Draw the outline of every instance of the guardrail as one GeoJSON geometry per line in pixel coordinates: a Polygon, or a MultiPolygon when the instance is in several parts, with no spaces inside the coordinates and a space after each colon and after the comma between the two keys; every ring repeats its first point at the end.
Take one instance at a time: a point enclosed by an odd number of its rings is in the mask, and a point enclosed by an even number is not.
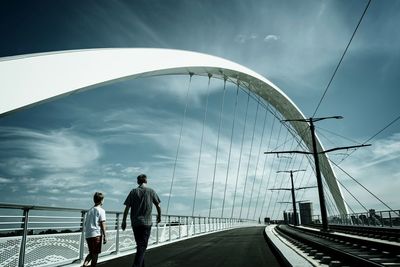
{"type": "Polygon", "coordinates": [[[374,211],[373,211],[343,215],[331,216],[329,218],[329,223],[333,224],[352,225],[370,226],[387,227],[400,227],[400,210],[382,211],[374,211]]]}
{"type": "MultiPolygon", "coordinates": [[[[83,231],[86,210],[80,209],[0,203],[0,267],[29,266],[57,266],[75,262],[81,262],[88,253],[83,231]]],[[[233,218],[225,218],[193,216],[163,215],[161,223],[152,227],[149,245],[164,243],[200,234],[247,225],[253,221],[233,218]]],[[[122,218],[122,212],[106,211],[107,219],[107,244],[103,245],[101,256],[114,254],[135,249],[135,242],[131,231],[121,231],[120,226],[122,218]]],[[[152,221],[156,220],[155,214],[152,221]]]]}

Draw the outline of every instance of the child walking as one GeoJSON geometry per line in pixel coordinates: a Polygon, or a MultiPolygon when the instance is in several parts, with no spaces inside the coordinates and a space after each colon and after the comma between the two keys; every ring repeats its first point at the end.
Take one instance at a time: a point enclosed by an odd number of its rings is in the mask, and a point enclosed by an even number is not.
{"type": "Polygon", "coordinates": [[[95,204],[86,214],[85,227],[85,237],[88,245],[89,253],[85,259],[83,266],[91,266],[93,267],[97,265],[98,256],[101,252],[101,246],[107,242],[106,237],[106,223],[106,216],[105,211],[102,207],[104,199],[104,195],[100,192],[96,192],[93,197],[93,200],[95,204]],[[91,262],[91,265],[88,264],[91,262]]]}

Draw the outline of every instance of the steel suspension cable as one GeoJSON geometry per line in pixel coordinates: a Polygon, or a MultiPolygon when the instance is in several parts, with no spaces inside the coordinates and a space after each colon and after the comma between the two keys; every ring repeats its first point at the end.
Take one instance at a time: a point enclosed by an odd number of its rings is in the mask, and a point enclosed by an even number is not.
{"type": "MultiPolygon", "coordinates": [[[[346,186],[338,179],[336,177],[336,181],[351,195],[354,200],[356,200],[356,201],[364,210],[368,211],[368,209],[353,195],[350,190],[348,190],[346,186]]],[[[346,203],[347,205],[352,211],[354,214],[354,212],[350,206],[346,203]]]]}
{"type": "Polygon", "coordinates": [[[171,182],[168,198],[166,212],[167,215],[169,211],[169,210],[171,195],[172,197],[172,192],[175,176],[177,163],[180,147],[183,130],[189,101],[189,95],[190,89],[193,73],[190,73],[189,83],[188,86],[186,96],[186,101],[183,115],[180,132],[178,141],[175,159],[173,168],[173,172],[171,182]]]}
{"type": "MultiPolygon", "coordinates": [[[[367,143],[373,139],[385,130],[392,125],[397,121],[400,119],[400,114],[398,117],[393,120],[388,124],[372,136],[362,143],[362,144],[366,144],[367,143]]],[[[356,149],[354,150],[350,153],[349,154],[349,155],[341,160],[338,164],[340,164],[351,155],[358,149],[356,149]]]]}
{"type": "MultiPolygon", "coordinates": [[[[265,116],[263,122],[262,131],[259,148],[257,156],[255,171],[250,198],[249,204],[248,206],[248,210],[247,214],[246,219],[248,219],[253,195],[255,183],[257,175],[258,168],[261,152],[263,141],[265,130],[266,123],[267,119],[268,110],[266,108],[265,111],[265,116]]],[[[261,179],[260,184],[262,183],[262,177],[261,179]]]]}
{"type": "Polygon", "coordinates": [[[327,92],[338,70],[349,47],[360,25],[363,18],[366,13],[369,6],[371,2],[371,0],[369,0],[362,14],[354,31],[353,32],[351,37],[341,57],[327,86],[326,87],[324,92],[312,116],[313,117],[315,117],[316,114],[327,92]]]}
{"type": "Polygon", "coordinates": [[[245,118],[242,136],[241,142],[241,146],[240,150],[238,166],[235,187],[233,202],[232,212],[231,214],[231,218],[233,218],[233,215],[235,207],[235,203],[237,191],[238,181],[240,173],[241,160],[242,156],[243,146],[246,128],[248,111],[250,96],[250,94],[248,94],[248,97],[246,107],[245,118]]]}
{"type": "Polygon", "coordinates": [[[231,133],[230,144],[228,158],[227,168],[225,182],[224,195],[223,199],[221,217],[225,216],[224,215],[224,213],[226,194],[228,181],[230,166],[231,156],[232,148],[234,133],[236,117],[236,114],[238,102],[239,84],[237,84],[236,97],[234,106],[234,110],[232,126],[231,133]]]}
{"type": "MultiPolygon", "coordinates": [[[[265,115],[263,127],[262,136],[260,143],[260,148],[258,154],[260,157],[261,153],[264,157],[264,161],[263,166],[261,171],[260,186],[258,187],[257,194],[256,203],[253,214],[253,220],[255,217],[256,211],[258,207],[259,198],[262,186],[264,179],[264,173],[265,169],[266,159],[265,159],[267,155],[264,155],[261,151],[262,146],[264,139],[265,128],[268,116],[268,108],[266,108],[265,111],[265,115]]],[[[259,158],[257,158],[257,163],[259,160],[259,158]]],[[[257,165],[258,167],[258,162],[257,165]]]]}
{"type": "MultiPolygon", "coordinates": [[[[271,191],[270,194],[270,198],[266,212],[266,214],[268,214],[272,199],[272,198],[274,191],[271,191]]],[[[279,143],[279,140],[281,132],[281,130],[283,125],[281,122],[280,127],[278,137],[276,141],[278,146],[279,143]]],[[[272,167],[269,171],[269,178],[267,179],[270,179],[272,174],[272,167]]],[[[276,183],[276,179],[275,178],[273,188],[275,187],[276,183]]],[[[280,166],[280,162],[278,162],[278,170],[280,166]]],[[[274,156],[272,164],[273,162],[274,164],[275,158],[274,156]]]]}
{"type": "MultiPolygon", "coordinates": [[[[304,184],[309,185],[309,183],[311,179],[312,176],[313,178],[314,174],[313,172],[309,172],[309,175],[306,183],[304,184]]],[[[303,199],[305,194],[306,194],[306,190],[305,190],[300,193],[302,194],[300,198],[301,199],[303,199]]],[[[307,172],[304,172],[304,177],[306,173],[307,172]]]]}
{"type": "Polygon", "coordinates": [[[216,173],[218,156],[219,145],[220,137],[220,133],[222,122],[222,115],[224,107],[225,98],[226,92],[226,78],[224,79],[223,96],[222,101],[220,109],[219,121],[218,130],[217,140],[215,158],[214,170],[213,174],[212,189],[210,202],[209,213],[209,217],[211,217],[211,213],[213,200],[214,190],[216,173]]]}
{"type": "MultiPolygon", "coordinates": [[[[273,207],[272,216],[271,216],[272,218],[275,213],[276,205],[279,203],[277,203],[279,195],[280,195],[280,191],[278,191],[275,198],[276,200],[273,207]]],[[[286,143],[288,138],[289,132],[288,130],[286,133],[284,144],[285,143],[286,143]]],[[[278,173],[275,173],[275,181],[274,186],[275,188],[277,177],[278,177],[278,173]]],[[[277,161],[279,162],[278,165],[278,170],[279,170],[281,165],[281,161],[277,161]]],[[[283,179],[281,179],[281,181],[280,188],[281,188],[283,183],[283,179]]],[[[272,192],[274,192],[273,190],[272,192]]],[[[272,202],[272,199],[271,200],[272,202]]]]}
{"type": "MultiPolygon", "coordinates": [[[[270,147],[272,136],[273,131],[275,123],[276,120],[273,120],[272,123],[269,139],[267,147],[267,151],[270,147]]],[[[262,180],[263,180],[265,175],[266,165],[268,157],[268,154],[265,154],[263,166],[262,180]]],[[[258,207],[258,205],[260,193],[263,189],[262,185],[260,185],[260,186],[257,198],[256,207],[258,207]]],[[[263,200],[263,204],[262,204],[259,217],[261,217],[261,214],[264,207],[266,193],[265,194],[263,200]]],[[[253,219],[255,219],[256,213],[256,209],[253,216],[253,219]]],[[[266,188],[268,188],[269,179],[268,179],[266,188]]],[[[267,192],[268,189],[266,189],[266,192],[267,192]]]]}
{"type": "MultiPolygon", "coordinates": [[[[329,192],[333,199],[333,193],[336,193],[336,194],[341,195],[343,200],[345,204],[350,210],[354,212],[350,205],[349,204],[344,197],[338,186],[337,188],[329,188],[329,192]],[[332,189],[333,189],[333,191],[332,193],[332,189]]],[[[359,200],[343,185],[337,177],[334,177],[336,182],[337,182],[353,197],[361,206],[365,208],[359,200]]],[[[327,187],[328,187],[326,180],[323,180],[324,184],[324,188],[327,187]]],[[[335,206],[338,212],[339,214],[340,212],[337,207],[338,206],[335,206]]],[[[325,171],[327,167],[325,165],[325,171]]]]}
{"type": "MultiPolygon", "coordinates": [[[[353,195],[341,181],[336,177],[335,178],[335,179],[350,195],[355,199],[357,203],[361,206],[367,211],[369,210],[353,195]]],[[[342,198],[347,207],[354,213],[354,211],[350,205],[349,204],[344,197],[342,198]]],[[[333,188],[335,193],[342,195],[342,194],[339,188],[333,188]]],[[[326,185],[326,181],[324,181],[325,183],[326,185]]],[[[338,213],[340,213],[339,210],[338,213]]],[[[331,161],[330,158],[329,160],[331,161]]],[[[332,196],[333,198],[333,195],[332,196]]]]}
{"type": "Polygon", "coordinates": [[[204,137],[205,125],[207,118],[208,107],[210,91],[210,87],[211,75],[209,75],[208,83],[207,88],[207,94],[205,107],[204,112],[202,129],[201,138],[200,144],[198,161],[197,168],[196,180],[195,187],[193,202],[192,211],[192,216],[194,216],[195,207],[197,194],[198,185],[200,168],[201,162],[202,153],[203,143],[204,137]]]}
{"type": "Polygon", "coordinates": [[[250,148],[249,156],[248,161],[245,178],[245,184],[244,186],[242,198],[240,211],[239,218],[241,218],[243,207],[245,195],[247,187],[247,184],[249,171],[251,160],[254,139],[257,122],[258,113],[259,109],[259,104],[257,104],[255,117],[253,126],[253,130],[250,148]]]}
{"type": "Polygon", "coordinates": [[[330,191],[327,189],[328,185],[327,185],[326,181],[323,181],[324,185],[324,193],[326,197],[326,205],[328,209],[328,213],[331,215],[333,215],[335,214],[333,210],[336,208],[336,210],[339,214],[339,210],[338,210],[336,205],[333,204],[332,196],[330,191]]]}
{"type": "Polygon", "coordinates": [[[359,185],[369,193],[386,207],[391,211],[400,216],[400,214],[395,211],[383,201],[377,196],[363,185],[356,179],[347,172],[337,164],[331,160],[329,161],[331,162],[337,167],[344,173],[359,185]]]}
{"type": "MultiPolygon", "coordinates": [[[[304,171],[300,180],[299,187],[301,187],[303,182],[304,176],[305,178],[306,171],[304,171]]],[[[298,169],[301,169],[302,163],[303,165],[304,157],[305,156],[302,156],[299,165],[298,169]]],[[[298,180],[299,172],[296,172],[294,179],[294,180],[298,180]]],[[[285,209],[287,209],[290,204],[288,203],[287,202],[285,209]]],[[[295,196],[297,200],[298,198],[296,192],[295,191],[295,196]]],[[[297,153],[296,155],[298,155],[297,153]]]]}
{"type": "MultiPolygon", "coordinates": [[[[292,199],[291,198],[291,191],[285,191],[287,190],[283,191],[281,200],[279,204],[278,213],[282,210],[283,202],[286,198],[292,199]],[[289,194],[289,196],[286,195],[289,194]]],[[[296,161],[295,161],[298,156],[298,154],[295,154],[294,156],[287,165],[292,165],[290,166],[286,166],[288,167],[283,170],[295,170],[294,165],[296,161]]],[[[293,178],[294,184],[295,186],[296,184],[296,178],[298,177],[299,173],[297,172],[296,171],[293,178]]],[[[291,184],[290,179],[286,181],[288,181],[291,188],[291,184]]],[[[295,195],[297,191],[298,190],[295,190],[295,195]]],[[[287,204],[285,207],[286,207],[285,209],[287,208],[287,204]]],[[[294,143],[294,140],[293,141],[294,143]]],[[[294,151],[294,148],[293,149],[294,151]]]]}
{"type": "MultiPolygon", "coordinates": [[[[322,181],[324,184],[324,191],[327,196],[333,198],[333,193],[343,196],[342,192],[341,192],[339,187],[335,188],[333,188],[333,192],[332,193],[332,189],[328,187],[328,185],[325,179],[322,181]],[[327,189],[325,191],[325,188],[329,188],[329,192],[327,189]]],[[[354,195],[341,183],[337,177],[335,177],[335,181],[338,182],[354,199],[354,195]]],[[[342,197],[343,201],[350,210],[353,210],[348,203],[344,197],[342,197]]],[[[363,207],[364,207],[359,200],[355,198],[356,201],[363,207]]],[[[336,209],[339,214],[340,212],[336,205],[333,205],[336,209]]],[[[326,171],[326,169],[328,167],[324,167],[326,171]]],[[[329,160],[331,161],[330,158],[329,160]]],[[[334,204],[336,203],[335,201],[334,204]]]]}
{"type": "MultiPolygon", "coordinates": [[[[289,157],[291,158],[286,162],[286,166],[283,168],[281,169],[286,171],[289,170],[293,170],[293,167],[295,159],[298,155],[296,153],[293,157],[289,157]]],[[[289,192],[289,194],[288,198],[291,198],[291,191],[285,191],[287,190],[283,191],[282,196],[280,200],[280,202],[278,198],[280,196],[278,194],[277,199],[276,205],[278,205],[279,203],[278,214],[281,209],[283,204],[282,202],[285,200],[286,196],[286,192],[289,192]]],[[[291,189],[291,180],[286,178],[288,177],[286,175],[285,177],[281,177],[281,183],[280,188],[282,188],[284,182],[288,183],[288,188],[290,187],[291,189]]],[[[289,148],[294,151],[293,147],[289,148]]],[[[297,171],[294,175],[298,175],[297,171]]],[[[292,145],[293,145],[294,140],[292,140],[292,145]]],[[[278,174],[275,176],[278,177],[278,174]]]]}

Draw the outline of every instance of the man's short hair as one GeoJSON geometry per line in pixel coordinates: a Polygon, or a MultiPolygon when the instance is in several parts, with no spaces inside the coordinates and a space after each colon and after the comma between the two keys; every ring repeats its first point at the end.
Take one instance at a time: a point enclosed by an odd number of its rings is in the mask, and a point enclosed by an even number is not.
{"type": "Polygon", "coordinates": [[[99,192],[95,192],[94,197],[93,195],[93,200],[95,204],[99,204],[103,201],[104,197],[103,193],[99,192]]]}
{"type": "Polygon", "coordinates": [[[140,185],[144,183],[147,183],[147,176],[144,174],[140,174],[137,178],[137,183],[140,185]]]}

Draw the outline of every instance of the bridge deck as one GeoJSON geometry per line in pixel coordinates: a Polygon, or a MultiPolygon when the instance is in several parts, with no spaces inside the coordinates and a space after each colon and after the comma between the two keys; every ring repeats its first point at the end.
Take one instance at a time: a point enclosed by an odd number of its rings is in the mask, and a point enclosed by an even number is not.
{"type": "MultiPolygon", "coordinates": [[[[280,266],[276,258],[269,248],[264,238],[263,233],[265,227],[249,227],[247,228],[240,228],[202,236],[151,249],[146,252],[146,266],[168,267],[189,266],[193,267],[202,266],[210,266],[208,267],[221,266],[240,267],[244,266],[248,267],[271,266],[280,266]]],[[[98,264],[100,267],[131,266],[133,262],[133,254],[98,264]]]]}

